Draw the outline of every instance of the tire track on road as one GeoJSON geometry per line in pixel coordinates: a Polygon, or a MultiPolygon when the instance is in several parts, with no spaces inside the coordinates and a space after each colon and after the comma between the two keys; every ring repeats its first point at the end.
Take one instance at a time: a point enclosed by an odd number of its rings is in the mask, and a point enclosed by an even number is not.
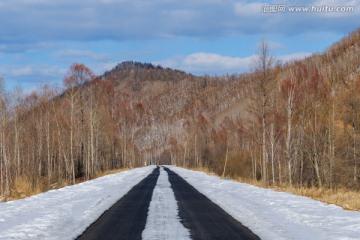
{"type": "Polygon", "coordinates": [[[197,190],[177,174],[167,168],[165,168],[169,176],[169,180],[179,207],[179,216],[184,226],[190,230],[192,239],[197,240],[222,240],[253,239],[259,240],[260,238],[240,223],[218,206],[197,190]]]}

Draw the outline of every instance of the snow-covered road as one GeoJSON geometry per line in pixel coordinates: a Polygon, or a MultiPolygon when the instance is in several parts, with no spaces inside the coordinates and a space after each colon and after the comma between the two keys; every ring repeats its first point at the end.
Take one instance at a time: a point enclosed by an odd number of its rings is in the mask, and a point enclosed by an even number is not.
{"type": "Polygon", "coordinates": [[[171,239],[186,240],[190,239],[190,234],[189,230],[184,227],[180,221],[178,214],[178,208],[177,203],[175,199],[174,193],[172,189],[169,181],[167,172],[161,167],[159,177],[157,183],[153,192],[152,200],[150,203],[148,215],[146,224],[145,229],[142,234],[142,238],[145,240],[164,239],[164,240],[171,239]]]}
{"type": "Polygon", "coordinates": [[[105,211],[144,178],[152,172],[155,166],[149,166],[149,167],[126,171],[116,174],[110,175],[86,182],[56,190],[52,190],[29,198],[4,203],[0,203],[0,239],[12,239],[16,240],[27,239],[48,239],[61,240],[74,239],[79,235],[105,211]]]}
{"type": "MultiPolygon", "coordinates": [[[[360,239],[360,212],[346,211],[339,207],[310,199],[289,194],[222,179],[218,177],[199,172],[187,170],[175,167],[168,167],[221,207],[236,219],[249,228],[262,239],[339,239],[343,240],[360,239]]],[[[98,179],[37,195],[29,198],[0,204],[0,239],[73,239],[80,234],[106,210],[138,183],[153,171],[156,166],[150,166],[103,177],[98,179]]],[[[143,233],[143,239],[150,239],[156,236],[160,239],[171,238],[187,239],[190,234],[179,221],[177,204],[166,173],[162,168],[161,173],[154,190],[149,209],[146,227],[143,233]]]]}
{"type": "Polygon", "coordinates": [[[351,240],[360,239],[360,212],[352,211],[347,211],[337,206],[328,204],[313,200],[309,198],[297,196],[288,193],[278,192],[271,189],[265,189],[250,185],[222,179],[218,177],[195,171],[191,171],[175,167],[169,168],[181,176],[198,190],[205,195],[239,221],[249,228],[263,240],[283,239],[316,240],[351,240]]]}

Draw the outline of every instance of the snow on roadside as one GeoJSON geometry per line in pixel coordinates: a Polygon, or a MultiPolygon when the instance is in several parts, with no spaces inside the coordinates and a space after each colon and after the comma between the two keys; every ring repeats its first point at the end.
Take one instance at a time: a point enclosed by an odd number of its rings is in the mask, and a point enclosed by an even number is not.
{"type": "Polygon", "coordinates": [[[147,240],[169,240],[167,239],[176,240],[185,240],[190,239],[190,234],[189,230],[184,227],[180,221],[178,214],[178,210],[177,201],[175,200],[175,196],[170,183],[168,179],[168,173],[161,167],[160,171],[160,175],[157,182],[153,192],[152,199],[150,203],[147,220],[146,224],[145,229],[142,234],[142,239],[147,240]]]}
{"type": "Polygon", "coordinates": [[[181,176],[198,190],[255,233],[263,240],[297,239],[318,240],[324,239],[329,240],[333,239],[340,240],[360,239],[360,212],[343,210],[341,207],[324,203],[304,197],[282,192],[277,192],[271,189],[265,189],[250,185],[222,179],[218,177],[199,172],[184,169],[176,167],[168,167],[181,176]]]}
{"type": "Polygon", "coordinates": [[[57,190],[53,190],[21,200],[17,200],[4,203],[0,203],[0,239],[60,239],[58,240],[74,239],[79,235],[105,211],[109,208],[139,182],[152,172],[155,166],[149,166],[106,176],[94,180],[63,188],[57,190]]]}

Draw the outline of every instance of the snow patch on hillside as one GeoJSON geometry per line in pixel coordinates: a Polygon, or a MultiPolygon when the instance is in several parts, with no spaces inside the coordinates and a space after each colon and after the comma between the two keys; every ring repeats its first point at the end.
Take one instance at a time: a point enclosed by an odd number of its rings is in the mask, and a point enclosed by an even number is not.
{"type": "Polygon", "coordinates": [[[360,239],[360,212],[344,210],[340,207],[303,197],[283,192],[277,192],[271,189],[265,189],[250,185],[222,179],[218,177],[195,171],[191,171],[175,167],[168,167],[181,176],[198,190],[255,233],[263,240],[284,239],[331,240],[360,239]]]}

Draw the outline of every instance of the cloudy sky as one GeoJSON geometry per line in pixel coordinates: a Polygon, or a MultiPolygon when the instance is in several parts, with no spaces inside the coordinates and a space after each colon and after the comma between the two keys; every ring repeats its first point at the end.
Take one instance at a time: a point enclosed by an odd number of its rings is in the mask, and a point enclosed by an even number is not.
{"type": "Polygon", "coordinates": [[[263,36],[268,41],[274,55],[284,61],[324,51],[332,44],[360,26],[360,0],[343,1],[339,0],[265,0],[261,1],[241,0],[0,0],[0,76],[4,77],[8,88],[21,84],[24,89],[34,89],[46,83],[61,86],[64,75],[71,64],[75,62],[83,63],[92,69],[97,74],[101,74],[123,61],[130,60],[160,64],[165,67],[180,69],[195,74],[221,75],[227,73],[240,73],[248,70],[252,57],[256,52],[258,42],[263,36]],[[329,10],[310,12],[292,12],[291,7],[313,7],[353,7],[353,11],[343,12],[329,10]]]}

